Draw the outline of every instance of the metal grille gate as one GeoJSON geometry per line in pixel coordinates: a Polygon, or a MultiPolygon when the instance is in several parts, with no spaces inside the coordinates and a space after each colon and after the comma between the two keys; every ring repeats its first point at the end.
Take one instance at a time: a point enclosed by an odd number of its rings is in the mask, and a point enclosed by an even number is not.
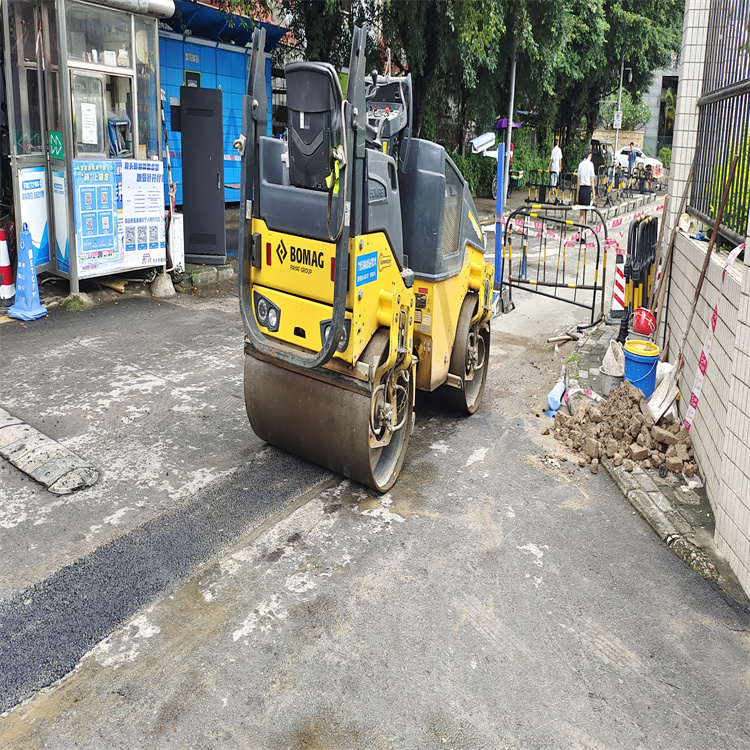
{"type": "Polygon", "coordinates": [[[510,214],[505,225],[500,276],[503,284],[508,286],[511,297],[513,288],[522,289],[590,310],[592,326],[604,317],[604,290],[606,278],[606,252],[602,252],[602,244],[597,229],[603,233],[606,249],[607,229],[603,215],[595,208],[585,209],[600,218],[598,224],[581,223],[562,217],[573,211],[578,214],[580,207],[559,206],[550,211],[539,204],[518,208],[510,214]]]}

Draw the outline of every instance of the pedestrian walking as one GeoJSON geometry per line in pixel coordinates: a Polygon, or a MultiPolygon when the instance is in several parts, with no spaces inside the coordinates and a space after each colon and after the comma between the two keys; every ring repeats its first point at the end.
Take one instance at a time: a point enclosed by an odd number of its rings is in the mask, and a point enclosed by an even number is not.
{"type": "MultiPolygon", "coordinates": [[[[583,160],[579,163],[577,171],[578,194],[577,199],[579,206],[588,206],[592,205],[593,197],[593,189],[595,177],[595,172],[591,158],[592,154],[591,149],[587,148],[584,154],[583,160]]],[[[581,223],[585,223],[586,212],[583,208],[580,213],[580,219],[581,223]]]]}
{"type": "Polygon", "coordinates": [[[556,188],[559,183],[559,175],[561,171],[562,152],[558,144],[558,139],[554,139],[554,148],[552,149],[549,163],[550,179],[550,185],[555,188],[556,188]]]}
{"type": "Polygon", "coordinates": [[[630,142],[630,151],[628,159],[628,168],[630,176],[632,176],[634,170],[636,158],[636,150],[633,142],[630,142]]]}
{"type": "Polygon", "coordinates": [[[607,174],[608,178],[612,178],[613,157],[610,148],[609,144],[605,144],[604,158],[604,162],[606,166],[607,170],[607,174]]]}

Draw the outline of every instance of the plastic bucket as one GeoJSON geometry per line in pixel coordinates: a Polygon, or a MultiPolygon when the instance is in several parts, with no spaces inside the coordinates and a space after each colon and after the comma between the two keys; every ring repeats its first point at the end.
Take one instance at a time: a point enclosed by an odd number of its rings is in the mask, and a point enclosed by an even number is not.
{"type": "Polygon", "coordinates": [[[624,349],[625,364],[624,373],[624,378],[642,391],[646,400],[651,396],[655,388],[656,373],[660,352],[659,347],[651,342],[638,340],[631,340],[626,342],[624,349]]]}
{"type": "Polygon", "coordinates": [[[623,380],[623,375],[615,375],[608,373],[601,365],[599,370],[602,380],[602,390],[604,396],[608,396],[612,389],[620,385],[623,380]]]}

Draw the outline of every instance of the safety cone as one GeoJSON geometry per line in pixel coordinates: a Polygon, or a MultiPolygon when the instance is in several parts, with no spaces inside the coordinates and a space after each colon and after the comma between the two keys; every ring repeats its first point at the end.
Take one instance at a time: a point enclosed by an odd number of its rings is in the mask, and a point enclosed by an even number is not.
{"type": "Polygon", "coordinates": [[[4,230],[0,229],[0,309],[6,309],[14,304],[15,298],[15,288],[6,237],[4,230]]]}
{"type": "Polygon", "coordinates": [[[624,256],[618,252],[616,255],[615,272],[610,310],[607,316],[607,322],[613,325],[615,321],[620,321],[625,315],[625,273],[624,275],[625,260],[624,256]]]}
{"type": "Polygon", "coordinates": [[[17,273],[17,286],[16,301],[14,305],[8,309],[8,315],[13,318],[24,320],[33,320],[47,315],[47,309],[40,302],[34,258],[34,252],[31,235],[24,223],[23,230],[19,234],[19,243],[17,273]]]}

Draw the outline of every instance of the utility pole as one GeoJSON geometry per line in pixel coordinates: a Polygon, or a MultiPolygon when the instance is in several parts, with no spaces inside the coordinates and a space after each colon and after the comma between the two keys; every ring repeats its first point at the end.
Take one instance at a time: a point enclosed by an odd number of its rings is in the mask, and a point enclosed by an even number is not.
{"type": "Polygon", "coordinates": [[[510,150],[512,135],[515,89],[516,67],[516,56],[517,46],[515,37],[514,35],[511,56],[510,85],[510,96],[508,116],[508,123],[505,142],[505,153],[504,176],[502,189],[507,194],[507,187],[509,183],[510,150]]]}
{"type": "Polygon", "coordinates": [[[622,112],[621,108],[623,75],[624,71],[624,57],[621,62],[621,68],[618,99],[617,109],[614,120],[614,127],[616,132],[613,162],[617,159],[619,133],[621,126],[621,122],[622,112]]]}

